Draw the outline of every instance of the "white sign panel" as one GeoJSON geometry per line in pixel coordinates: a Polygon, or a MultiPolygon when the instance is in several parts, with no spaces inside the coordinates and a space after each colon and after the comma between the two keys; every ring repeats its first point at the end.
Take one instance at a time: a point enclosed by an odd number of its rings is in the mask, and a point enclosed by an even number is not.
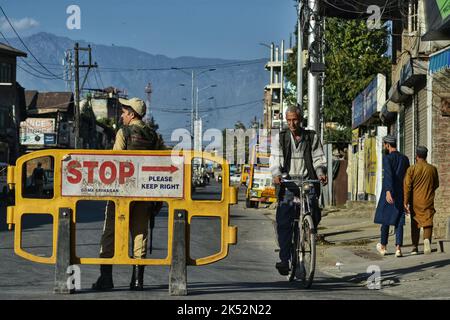
{"type": "Polygon", "coordinates": [[[72,155],[62,162],[62,196],[97,196],[150,197],[183,198],[184,194],[184,162],[182,156],[178,156],[178,160],[172,161],[174,156],[146,155],[76,155],[72,155]]]}
{"type": "Polygon", "coordinates": [[[26,121],[20,122],[20,143],[23,145],[37,145],[52,144],[56,144],[56,135],[54,140],[49,141],[49,134],[55,134],[55,118],[27,118],[26,121]],[[45,141],[47,137],[47,142],[45,141]]]}

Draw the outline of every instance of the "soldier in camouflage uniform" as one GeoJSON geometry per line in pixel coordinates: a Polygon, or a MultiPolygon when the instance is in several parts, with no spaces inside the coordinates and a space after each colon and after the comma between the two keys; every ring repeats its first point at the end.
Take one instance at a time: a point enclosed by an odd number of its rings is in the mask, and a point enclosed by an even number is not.
{"type": "MultiPolygon", "coordinates": [[[[130,99],[118,99],[122,105],[122,111],[121,118],[123,122],[123,126],[117,133],[113,150],[153,150],[160,149],[161,142],[155,130],[143,122],[142,119],[146,112],[146,105],[141,99],[135,98],[130,99]]],[[[130,208],[130,230],[132,239],[133,253],[133,257],[137,259],[145,258],[147,249],[149,219],[161,209],[161,203],[157,202],[145,202],[133,202],[130,208]]],[[[104,227],[101,242],[100,258],[111,258],[114,254],[114,203],[108,202],[106,207],[104,227]]],[[[101,274],[97,281],[92,287],[95,290],[107,290],[113,288],[112,271],[112,265],[100,265],[101,274]]],[[[144,266],[134,265],[130,287],[131,290],[143,290],[143,284],[144,266]]]]}

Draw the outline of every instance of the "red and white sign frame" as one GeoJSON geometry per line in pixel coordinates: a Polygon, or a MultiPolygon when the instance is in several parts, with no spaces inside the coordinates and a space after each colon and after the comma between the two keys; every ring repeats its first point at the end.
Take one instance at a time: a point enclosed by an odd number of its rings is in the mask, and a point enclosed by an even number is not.
{"type": "Polygon", "coordinates": [[[61,162],[61,193],[62,197],[78,196],[113,197],[158,198],[184,198],[185,183],[184,156],[170,155],[157,155],[129,154],[125,155],[109,154],[84,154],[70,154],[61,162]]]}

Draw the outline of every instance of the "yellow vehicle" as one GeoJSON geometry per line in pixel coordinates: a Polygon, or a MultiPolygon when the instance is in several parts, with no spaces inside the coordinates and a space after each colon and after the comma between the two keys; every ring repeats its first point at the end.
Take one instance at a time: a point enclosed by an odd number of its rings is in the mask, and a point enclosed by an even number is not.
{"type": "Polygon", "coordinates": [[[252,153],[250,166],[250,170],[246,195],[246,208],[258,208],[259,203],[272,203],[276,201],[276,194],[272,179],[271,173],[269,169],[269,160],[270,154],[268,153],[259,152],[259,144],[252,147],[252,153]]]}
{"type": "Polygon", "coordinates": [[[241,167],[241,175],[240,184],[242,185],[246,185],[248,184],[248,180],[250,172],[250,165],[246,164],[243,164],[241,167]]]}

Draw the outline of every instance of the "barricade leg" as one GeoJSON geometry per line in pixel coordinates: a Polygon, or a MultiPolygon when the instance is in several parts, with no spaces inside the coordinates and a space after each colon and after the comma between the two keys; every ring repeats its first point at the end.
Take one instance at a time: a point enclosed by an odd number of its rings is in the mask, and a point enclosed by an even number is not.
{"type": "Polygon", "coordinates": [[[55,277],[54,294],[69,294],[74,292],[74,289],[71,285],[69,289],[69,281],[72,281],[68,277],[68,270],[70,266],[70,226],[72,211],[70,208],[59,208],[57,246],[56,256],[55,273],[55,277]]]}
{"type": "Polygon", "coordinates": [[[170,269],[169,290],[170,295],[182,296],[187,294],[187,269],[186,246],[186,228],[187,210],[175,210],[174,224],[173,229],[172,254],[172,260],[170,269]]]}

